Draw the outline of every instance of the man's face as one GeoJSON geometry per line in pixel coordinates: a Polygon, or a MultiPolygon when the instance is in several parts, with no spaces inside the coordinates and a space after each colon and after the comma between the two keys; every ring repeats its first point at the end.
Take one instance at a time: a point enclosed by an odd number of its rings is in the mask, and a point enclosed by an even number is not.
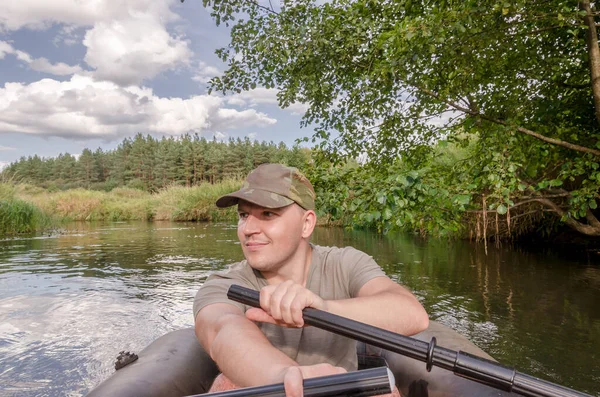
{"type": "Polygon", "coordinates": [[[251,267],[265,273],[277,274],[282,267],[293,259],[303,238],[303,228],[306,212],[295,204],[280,208],[272,209],[263,207],[240,200],[238,207],[239,220],[238,225],[238,236],[246,259],[251,267]]]}

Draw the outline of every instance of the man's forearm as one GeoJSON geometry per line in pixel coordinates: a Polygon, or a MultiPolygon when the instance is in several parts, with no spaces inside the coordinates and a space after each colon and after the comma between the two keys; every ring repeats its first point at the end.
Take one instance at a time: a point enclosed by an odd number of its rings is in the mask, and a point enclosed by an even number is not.
{"type": "Polygon", "coordinates": [[[381,328],[405,335],[412,335],[422,331],[428,327],[428,318],[427,314],[421,305],[414,297],[392,292],[381,292],[375,295],[339,300],[332,300],[326,301],[327,311],[345,317],[381,328]]]}
{"type": "Polygon", "coordinates": [[[281,382],[280,378],[288,367],[298,365],[295,361],[271,345],[265,336],[255,324],[242,317],[229,319],[218,331],[211,344],[209,353],[220,369],[228,378],[238,386],[245,387],[281,382]]]}

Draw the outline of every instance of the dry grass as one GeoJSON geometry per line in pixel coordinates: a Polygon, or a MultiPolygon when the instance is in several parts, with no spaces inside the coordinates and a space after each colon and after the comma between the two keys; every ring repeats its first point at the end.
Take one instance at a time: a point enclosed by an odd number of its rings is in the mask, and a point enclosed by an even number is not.
{"type": "Polygon", "coordinates": [[[4,219],[11,219],[11,228],[5,227],[4,230],[29,231],[39,230],[39,226],[35,226],[28,220],[32,217],[24,213],[35,213],[38,218],[53,219],[60,221],[89,221],[162,220],[185,221],[216,221],[235,220],[237,216],[234,209],[220,210],[214,204],[216,199],[222,195],[238,189],[242,185],[240,180],[227,180],[217,184],[204,184],[192,187],[171,186],[154,195],[140,190],[127,188],[117,188],[109,192],[75,189],[56,192],[25,184],[15,185],[8,183],[0,183],[0,199],[4,204],[4,210],[8,213],[10,200],[10,217],[5,214],[4,219]],[[27,224],[27,227],[16,227],[17,224],[27,224]]]}

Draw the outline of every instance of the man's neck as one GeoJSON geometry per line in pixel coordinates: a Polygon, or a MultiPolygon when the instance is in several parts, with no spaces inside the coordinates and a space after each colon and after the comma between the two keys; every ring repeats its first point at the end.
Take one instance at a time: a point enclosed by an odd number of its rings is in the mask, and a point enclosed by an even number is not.
{"type": "Polygon", "coordinates": [[[295,255],[283,266],[276,273],[268,273],[264,272],[262,273],[268,284],[278,284],[285,281],[292,280],[296,283],[306,286],[309,272],[312,261],[312,254],[313,248],[307,241],[306,245],[302,243],[295,255]]]}

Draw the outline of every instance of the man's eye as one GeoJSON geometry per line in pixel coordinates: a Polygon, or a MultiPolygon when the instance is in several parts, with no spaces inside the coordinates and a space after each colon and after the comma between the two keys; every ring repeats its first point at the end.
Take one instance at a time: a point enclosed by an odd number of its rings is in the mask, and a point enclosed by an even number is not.
{"type": "Polygon", "coordinates": [[[247,218],[247,214],[245,213],[238,213],[239,219],[243,219],[247,218]]]}
{"type": "Polygon", "coordinates": [[[268,218],[268,217],[272,217],[276,215],[274,212],[266,211],[262,214],[264,214],[264,216],[268,218]]]}

